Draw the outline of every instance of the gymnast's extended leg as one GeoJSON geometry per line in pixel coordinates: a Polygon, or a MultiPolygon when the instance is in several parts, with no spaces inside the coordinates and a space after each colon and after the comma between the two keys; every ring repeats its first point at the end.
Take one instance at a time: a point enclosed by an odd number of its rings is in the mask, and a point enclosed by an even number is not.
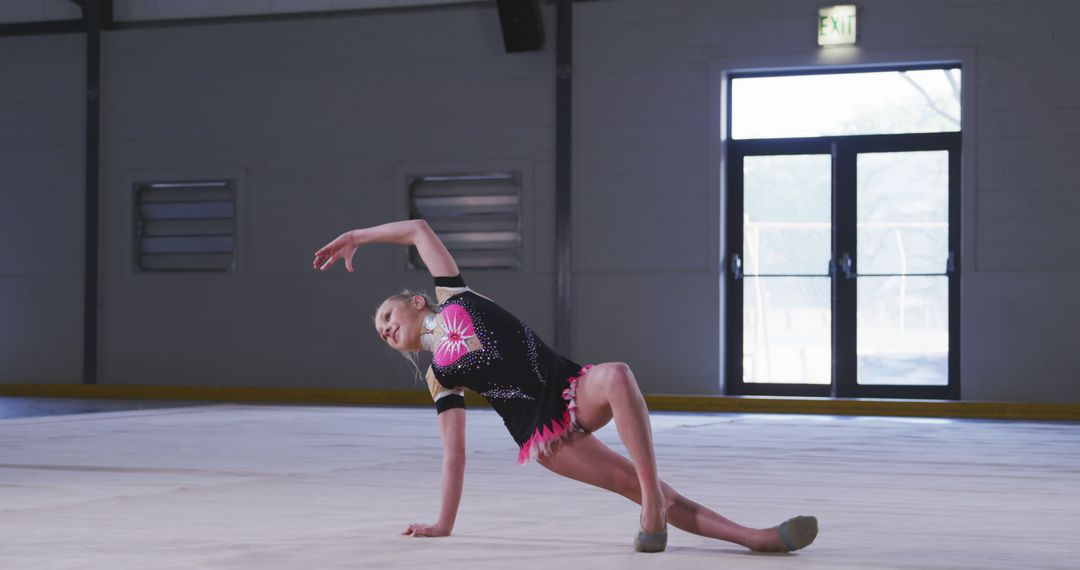
{"type": "MultiPolygon", "coordinates": [[[[548,469],[561,475],[612,491],[640,504],[641,496],[638,476],[631,462],[609,448],[591,434],[575,433],[557,447],[552,455],[540,457],[539,462],[548,469]]],[[[781,539],[778,528],[758,529],[743,526],[681,495],[665,482],[659,481],[665,501],[667,520],[672,525],[685,531],[742,545],[754,551],[786,551],[791,550],[781,539]]]]}

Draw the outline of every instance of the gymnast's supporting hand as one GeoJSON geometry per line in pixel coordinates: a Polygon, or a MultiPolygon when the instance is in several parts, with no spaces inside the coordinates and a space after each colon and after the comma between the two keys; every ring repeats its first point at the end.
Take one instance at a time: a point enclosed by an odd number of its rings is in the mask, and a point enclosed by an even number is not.
{"type": "Polygon", "coordinates": [[[401,534],[415,537],[444,537],[450,535],[450,530],[438,525],[426,525],[418,523],[410,524],[411,525],[401,534]]]}
{"type": "Polygon", "coordinates": [[[465,409],[455,408],[439,414],[440,434],[444,450],[442,469],[442,492],[440,514],[436,525],[412,524],[401,534],[416,537],[442,537],[450,535],[454,526],[463,488],[465,460],[465,409]]]}

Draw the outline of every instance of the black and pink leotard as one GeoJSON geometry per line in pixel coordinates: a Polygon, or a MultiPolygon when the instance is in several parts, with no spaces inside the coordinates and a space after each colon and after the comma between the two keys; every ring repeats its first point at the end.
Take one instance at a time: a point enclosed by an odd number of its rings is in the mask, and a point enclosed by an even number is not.
{"type": "Polygon", "coordinates": [[[551,451],[551,446],[574,430],[582,431],[576,420],[575,388],[578,378],[588,370],[552,350],[524,323],[489,299],[472,291],[460,275],[453,277],[435,277],[436,295],[442,308],[440,314],[445,334],[433,349],[433,361],[426,376],[438,413],[464,405],[463,389],[469,389],[484,397],[501,417],[520,449],[518,460],[523,464],[551,451]]]}

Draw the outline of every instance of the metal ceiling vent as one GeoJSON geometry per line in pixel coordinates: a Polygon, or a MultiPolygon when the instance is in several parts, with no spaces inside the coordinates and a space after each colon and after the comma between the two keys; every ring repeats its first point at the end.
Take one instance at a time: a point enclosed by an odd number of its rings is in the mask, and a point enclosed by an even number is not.
{"type": "Polygon", "coordinates": [[[201,272],[208,271],[226,272],[235,270],[236,222],[236,194],[234,182],[225,181],[137,183],[135,191],[135,262],[138,270],[146,272],[175,271],[201,272]]]}
{"type": "MultiPolygon", "coordinates": [[[[521,172],[497,172],[480,174],[429,175],[408,177],[409,191],[410,219],[425,219],[443,241],[460,268],[510,269],[520,270],[522,266],[521,198],[522,192],[521,172]]],[[[425,268],[415,248],[410,248],[410,261],[413,268],[425,268]]]]}

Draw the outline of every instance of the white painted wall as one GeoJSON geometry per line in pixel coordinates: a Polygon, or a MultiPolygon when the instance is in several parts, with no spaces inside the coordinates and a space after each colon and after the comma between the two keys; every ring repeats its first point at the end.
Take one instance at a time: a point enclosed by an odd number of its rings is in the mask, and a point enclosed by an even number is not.
{"type": "MultiPolygon", "coordinates": [[[[377,344],[367,320],[376,301],[402,284],[425,286],[424,276],[403,271],[404,251],[388,246],[361,253],[357,274],[311,275],[310,252],[342,229],[403,216],[402,165],[444,165],[523,161],[532,166],[526,233],[532,245],[521,273],[472,272],[469,282],[498,299],[551,339],[554,308],[554,25],[552,8],[546,8],[547,47],[541,53],[504,55],[494,8],[481,6],[327,19],[118,31],[105,34],[102,382],[147,384],[399,387],[410,383],[407,363],[377,344]],[[240,180],[242,236],[236,274],[212,276],[139,275],[131,272],[131,184],[140,178],[233,175],[240,180]]],[[[582,361],[627,360],[648,392],[715,394],[720,384],[720,197],[716,76],[718,69],[763,61],[782,66],[822,62],[813,33],[817,4],[803,1],[612,0],[575,5],[574,212],[575,268],[574,357],[582,361]]],[[[1080,3],[1063,0],[928,0],[905,2],[860,2],[861,47],[840,57],[843,62],[908,61],[915,54],[952,53],[971,58],[964,78],[975,77],[964,195],[962,388],[964,400],[1080,401],[1076,290],[1080,289],[1080,188],[1074,177],[1080,146],[1080,41],[1069,27],[1080,15],[1080,3]]],[[[78,381],[81,343],[81,35],[0,39],[0,125],[25,124],[24,131],[0,132],[1,204],[0,381],[78,381]],[[72,211],[62,224],[53,222],[58,203],[72,211]]]]}

